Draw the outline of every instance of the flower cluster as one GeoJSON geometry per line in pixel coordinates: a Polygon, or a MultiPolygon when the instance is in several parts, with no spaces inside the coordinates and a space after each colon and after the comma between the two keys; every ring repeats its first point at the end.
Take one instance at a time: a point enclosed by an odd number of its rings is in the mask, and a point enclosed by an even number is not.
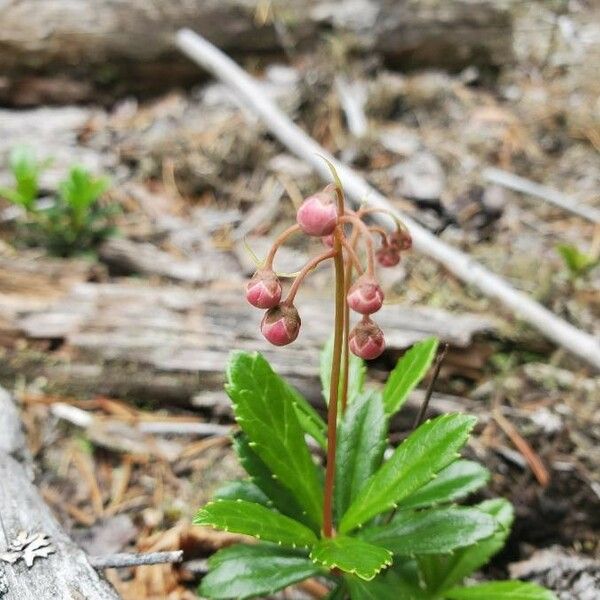
{"type": "Polygon", "coordinates": [[[392,215],[396,224],[395,230],[389,234],[385,229],[367,224],[364,218],[373,213],[387,211],[375,208],[364,208],[354,211],[344,207],[343,194],[340,187],[330,184],[320,191],[306,198],[297,211],[297,223],[286,230],[276,239],[264,263],[255,273],[246,288],[246,298],[251,305],[266,310],[261,323],[262,334],[272,344],[282,346],[293,342],[299,334],[301,319],[294,303],[295,296],[306,275],[320,263],[341,254],[344,264],[345,278],[344,283],[347,307],[363,316],[349,334],[347,340],[351,351],[358,356],[367,360],[376,358],[383,352],[385,345],[383,332],[370,316],[383,306],[384,293],[375,275],[375,262],[384,267],[393,267],[400,262],[402,252],[410,249],[412,243],[410,235],[405,226],[392,215]],[[282,285],[273,268],[273,261],[278,248],[295,232],[302,232],[310,236],[321,238],[326,250],[309,261],[296,276],[286,297],[282,301],[282,285]],[[359,243],[363,243],[366,267],[363,269],[359,243]],[[374,237],[380,238],[379,248],[374,248],[374,237]],[[353,281],[354,271],[357,275],[353,281]]]}

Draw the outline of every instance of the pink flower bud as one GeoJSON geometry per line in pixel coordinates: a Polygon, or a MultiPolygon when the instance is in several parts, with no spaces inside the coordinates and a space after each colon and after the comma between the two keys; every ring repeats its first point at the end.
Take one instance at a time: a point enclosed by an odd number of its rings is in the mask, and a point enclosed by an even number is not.
{"type": "Polygon", "coordinates": [[[269,269],[260,269],[255,272],[252,278],[247,284],[246,289],[246,297],[249,303],[255,307],[265,309],[272,308],[278,305],[280,301],[282,293],[282,289],[281,284],[275,273],[269,269]]]}
{"type": "Polygon", "coordinates": [[[412,238],[409,232],[405,230],[395,230],[389,237],[389,244],[394,247],[401,251],[406,251],[411,249],[412,245],[412,238]]]}
{"type": "Polygon", "coordinates": [[[292,305],[282,304],[269,309],[265,314],[261,323],[261,331],[264,337],[272,344],[278,346],[284,346],[294,341],[298,335],[301,323],[300,317],[296,308],[292,305]]]}
{"type": "Polygon", "coordinates": [[[400,254],[399,249],[391,245],[385,245],[379,249],[376,253],[376,257],[379,264],[383,267],[392,267],[397,265],[400,261],[400,254]]]}
{"type": "Polygon", "coordinates": [[[384,294],[380,285],[376,282],[374,278],[366,274],[358,278],[349,290],[347,296],[348,306],[355,311],[362,314],[371,314],[379,310],[383,304],[384,294]]]}
{"type": "Polygon", "coordinates": [[[376,358],[381,355],[385,348],[385,342],[383,333],[379,327],[372,321],[366,317],[356,325],[349,335],[349,347],[352,353],[366,360],[371,360],[376,358]]]}
{"type": "Polygon", "coordinates": [[[337,212],[335,186],[329,185],[319,192],[306,198],[298,210],[297,215],[297,222],[305,233],[312,236],[326,236],[332,233],[337,223],[337,212]]]}

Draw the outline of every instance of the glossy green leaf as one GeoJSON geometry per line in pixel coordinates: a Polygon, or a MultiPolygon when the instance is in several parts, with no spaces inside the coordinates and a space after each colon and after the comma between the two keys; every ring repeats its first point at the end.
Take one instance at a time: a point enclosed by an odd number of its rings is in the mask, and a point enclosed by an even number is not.
{"type": "Polygon", "coordinates": [[[465,578],[484,565],[503,547],[510,530],[514,515],[512,505],[504,499],[493,499],[478,504],[474,508],[489,515],[496,520],[496,529],[492,536],[467,547],[455,550],[452,554],[444,554],[418,557],[419,567],[423,578],[431,592],[440,592],[461,583],[465,578]]]}
{"type": "Polygon", "coordinates": [[[457,458],[458,452],[467,440],[468,436],[476,421],[474,417],[461,414],[447,414],[426,422],[410,435],[395,451],[391,457],[367,482],[342,518],[339,531],[346,533],[377,515],[389,509],[431,480],[436,474],[457,458]]]}
{"type": "Polygon", "coordinates": [[[399,509],[419,508],[446,503],[454,502],[481,488],[488,482],[490,475],[489,470],[475,462],[467,460],[457,460],[439,472],[435,478],[399,503],[399,509]]]}
{"type": "MultiPolygon", "coordinates": [[[[350,405],[363,389],[366,371],[366,366],[363,360],[351,353],[349,355],[348,399],[348,405],[350,405]]],[[[329,402],[331,378],[331,371],[333,351],[333,337],[331,337],[326,344],[323,349],[320,356],[320,375],[323,395],[326,402],[329,402]]]]}
{"type": "Polygon", "coordinates": [[[407,400],[409,394],[420,382],[426,374],[435,358],[439,342],[437,338],[427,338],[413,346],[399,361],[387,380],[383,395],[384,403],[387,414],[392,415],[399,411],[407,400]]]}
{"type": "Polygon", "coordinates": [[[209,525],[221,530],[253,536],[259,539],[293,547],[300,546],[308,547],[317,541],[316,535],[308,528],[299,522],[266,507],[260,504],[239,500],[218,500],[209,503],[199,510],[194,519],[194,523],[200,525],[209,525]]]}
{"type": "Polygon", "coordinates": [[[267,361],[260,354],[239,352],[233,354],[229,362],[227,391],[232,400],[237,422],[248,437],[252,448],[284,486],[293,491],[298,502],[312,520],[320,524],[323,492],[321,480],[304,438],[304,432],[299,423],[293,401],[289,395],[287,385],[271,368],[267,361]]]}
{"type": "Polygon", "coordinates": [[[286,515],[309,526],[316,532],[320,532],[320,525],[317,519],[311,519],[298,503],[292,492],[281,484],[279,480],[275,478],[267,466],[250,446],[250,442],[245,434],[241,433],[235,436],[233,446],[242,465],[250,477],[252,482],[267,496],[277,510],[286,515]]]}
{"type": "Polygon", "coordinates": [[[337,446],[335,491],[335,508],[338,518],[345,513],[348,507],[367,481],[380,466],[386,444],[387,418],[384,412],[381,394],[377,391],[367,391],[358,396],[353,403],[349,405],[345,414],[339,425],[337,446]]]}
{"type": "Polygon", "coordinates": [[[373,579],[381,570],[392,564],[392,554],[384,548],[370,544],[359,539],[342,536],[327,538],[319,541],[311,550],[310,557],[314,562],[331,569],[338,568],[347,573],[352,573],[365,580],[373,579]]]}
{"type": "Polygon", "coordinates": [[[305,556],[300,555],[291,550],[267,544],[247,545],[240,544],[229,547],[214,554],[208,561],[210,572],[203,578],[199,591],[201,596],[215,600],[226,599],[244,599],[268,596],[276,591],[303,580],[321,573],[320,569],[305,556]]]}
{"type": "Polygon", "coordinates": [[[468,587],[460,587],[454,588],[444,593],[444,597],[450,600],[556,600],[556,596],[550,591],[536,584],[517,581],[494,581],[468,587]]]}
{"type": "Polygon", "coordinates": [[[404,595],[400,596],[398,588],[392,584],[395,582],[390,582],[382,581],[378,578],[372,581],[366,581],[357,577],[347,578],[347,587],[350,593],[351,600],[397,600],[400,598],[409,600],[409,597],[404,595]]]}
{"type": "Polygon", "coordinates": [[[286,382],[284,382],[292,400],[298,420],[302,429],[316,441],[322,448],[326,449],[327,439],[327,426],[321,417],[313,407],[308,402],[303,395],[292,386],[286,382]]]}
{"type": "Polygon", "coordinates": [[[482,539],[490,537],[496,529],[496,520],[484,512],[469,508],[449,507],[418,512],[408,511],[400,511],[389,524],[370,528],[361,534],[361,538],[384,547],[397,555],[433,554],[449,552],[459,548],[468,546],[482,539]]]}
{"type": "Polygon", "coordinates": [[[419,586],[418,580],[407,579],[399,569],[395,565],[368,582],[347,574],[344,578],[347,587],[350,593],[351,600],[431,600],[431,598],[423,593],[419,586]]]}
{"type": "Polygon", "coordinates": [[[263,491],[250,480],[239,480],[227,483],[220,487],[213,496],[215,500],[241,500],[261,504],[265,506],[269,506],[273,504],[267,496],[262,492],[263,491]]]}

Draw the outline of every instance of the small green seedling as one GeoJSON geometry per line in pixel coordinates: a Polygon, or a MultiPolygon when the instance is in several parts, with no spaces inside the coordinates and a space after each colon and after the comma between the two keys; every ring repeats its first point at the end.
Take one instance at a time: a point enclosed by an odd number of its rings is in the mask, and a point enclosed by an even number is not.
{"type": "Polygon", "coordinates": [[[100,198],[109,188],[108,178],[94,176],[82,166],[73,166],[64,180],[60,182],[55,198],[50,198],[49,206],[39,207],[37,203],[39,192],[39,176],[47,164],[38,162],[30,147],[18,147],[11,153],[10,166],[15,182],[13,188],[0,188],[0,196],[25,209],[25,221],[20,228],[21,237],[28,244],[45,246],[50,253],[61,256],[67,256],[80,253],[93,252],[94,248],[115,231],[111,220],[118,208],[113,204],[102,204],[100,198]]]}
{"type": "Polygon", "coordinates": [[[587,254],[579,250],[576,246],[568,244],[561,244],[557,246],[557,250],[562,258],[571,278],[576,279],[584,276],[593,269],[600,264],[600,257],[587,254]]]}
{"type": "Polygon", "coordinates": [[[0,196],[5,198],[14,204],[21,206],[28,212],[32,212],[36,210],[36,202],[39,190],[39,180],[41,173],[49,162],[39,163],[37,160],[34,153],[30,147],[26,146],[18,146],[11,151],[9,161],[9,166],[15,181],[14,188],[0,187],[0,196]]]}
{"type": "Polygon", "coordinates": [[[54,204],[44,213],[41,223],[46,239],[45,245],[51,253],[62,256],[89,251],[93,249],[114,232],[111,219],[117,208],[113,205],[103,205],[98,201],[110,186],[106,178],[96,178],[83,167],[74,165],[67,176],[59,185],[57,197],[54,204]]]}

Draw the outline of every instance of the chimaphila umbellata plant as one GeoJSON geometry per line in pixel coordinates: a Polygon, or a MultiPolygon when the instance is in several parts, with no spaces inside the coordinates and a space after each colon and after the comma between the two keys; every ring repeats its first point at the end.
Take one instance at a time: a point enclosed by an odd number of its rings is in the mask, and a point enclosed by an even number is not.
{"type": "Polygon", "coordinates": [[[267,340],[280,347],[296,340],[302,322],[293,301],[303,280],[320,262],[332,260],[335,274],[335,333],[321,355],[321,378],[328,407],[327,424],[299,392],[276,374],[260,353],[235,352],[230,359],[226,385],[240,430],[233,444],[248,478],[225,485],[197,514],[195,523],[255,537],[257,544],[237,544],[219,551],[209,559],[210,570],[200,586],[200,596],[217,599],[265,597],[276,591],[309,578],[319,578],[333,600],[551,600],[554,594],[536,585],[518,581],[498,581],[465,586],[465,580],[504,546],[514,516],[511,505],[503,499],[488,500],[467,508],[455,503],[484,486],[490,475],[485,468],[458,455],[476,421],[465,414],[447,414],[421,424],[394,450],[387,442],[388,424],[426,373],[437,353],[437,340],[430,338],[415,345],[397,364],[382,391],[364,387],[365,367],[363,360],[377,358],[384,349],[384,335],[370,316],[381,308],[384,294],[376,278],[375,263],[386,268],[398,264],[401,252],[410,248],[411,238],[406,228],[394,218],[395,229],[390,232],[364,222],[375,209],[365,207],[353,212],[345,206],[342,187],[333,168],[335,183],[306,199],[297,211],[297,224],[282,232],[247,287],[246,296],[252,305],[265,310],[260,329],[267,340]],[[279,247],[292,235],[299,232],[322,238],[325,249],[297,273],[285,298],[272,262],[279,247]],[[325,467],[311,453],[307,438],[325,454],[325,467]],[[350,330],[350,311],[361,314],[358,324],[350,330]]]}

